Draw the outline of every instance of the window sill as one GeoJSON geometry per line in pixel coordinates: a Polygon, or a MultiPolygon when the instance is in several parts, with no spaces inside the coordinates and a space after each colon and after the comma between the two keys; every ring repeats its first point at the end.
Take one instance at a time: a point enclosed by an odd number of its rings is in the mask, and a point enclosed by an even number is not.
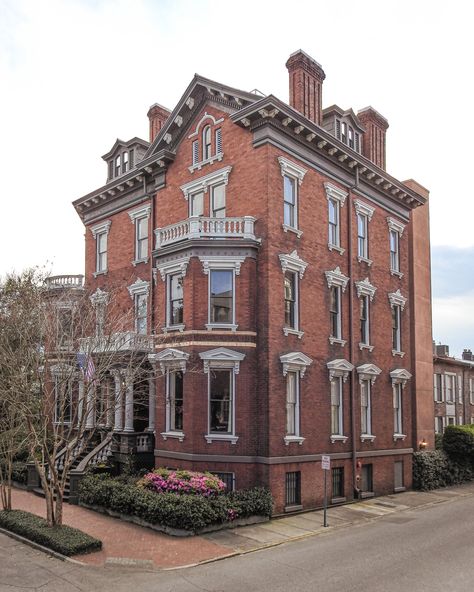
{"type": "Polygon", "coordinates": [[[108,269],[101,271],[97,271],[92,274],[94,275],[92,276],[97,277],[101,275],[107,275],[108,271],[108,269]]]}
{"type": "Polygon", "coordinates": [[[365,263],[370,267],[372,264],[372,260],[369,259],[362,256],[358,256],[357,258],[359,263],[365,263]]]}
{"type": "Polygon", "coordinates": [[[393,439],[394,441],[403,440],[401,441],[405,440],[406,436],[405,434],[398,434],[398,433],[393,435],[393,439]]]}
{"type": "Polygon", "coordinates": [[[287,327],[284,327],[283,329],[283,333],[287,336],[290,334],[295,335],[300,339],[303,337],[304,333],[303,331],[299,331],[299,330],[287,327]]]}
{"type": "Polygon", "coordinates": [[[176,331],[183,332],[185,328],[185,325],[183,324],[178,324],[180,325],[175,325],[162,327],[163,334],[164,333],[172,332],[176,331]]]}
{"type": "Polygon", "coordinates": [[[346,498],[347,497],[337,497],[331,499],[331,504],[333,505],[345,503],[347,501],[346,498]]]}
{"type": "Polygon", "coordinates": [[[343,347],[344,346],[346,345],[347,341],[339,338],[333,337],[332,336],[328,338],[331,345],[337,344],[343,347]]]}
{"type": "Polygon", "coordinates": [[[132,265],[135,267],[139,264],[143,263],[147,264],[149,260],[148,256],[147,258],[139,259],[132,261],[132,265]]]}
{"type": "Polygon", "coordinates": [[[287,513],[303,510],[303,505],[299,504],[297,505],[285,506],[284,508],[284,512],[287,513]]]}
{"type": "Polygon", "coordinates": [[[228,324],[220,323],[222,324],[217,323],[213,324],[209,323],[205,325],[205,326],[208,331],[212,331],[214,329],[228,329],[234,332],[237,331],[238,325],[236,324],[228,324]]]}
{"type": "Polygon", "coordinates": [[[189,167],[188,166],[188,170],[192,173],[196,170],[201,170],[202,167],[208,164],[212,164],[216,161],[222,161],[224,154],[225,153],[221,152],[203,161],[196,163],[189,167]]]}
{"type": "Polygon", "coordinates": [[[366,499],[371,498],[375,496],[374,492],[370,492],[369,491],[365,492],[361,492],[361,499],[366,499]]]}
{"type": "Polygon", "coordinates": [[[297,228],[291,226],[285,225],[287,224],[282,224],[283,231],[286,232],[291,232],[297,235],[298,238],[302,237],[303,231],[297,229],[297,228]]]}
{"type": "Polygon", "coordinates": [[[181,442],[183,442],[185,435],[183,432],[173,431],[169,431],[167,432],[162,432],[161,434],[162,438],[166,441],[169,438],[173,439],[177,439],[181,442]]]}
{"type": "Polygon", "coordinates": [[[403,358],[405,354],[406,353],[398,350],[393,350],[392,348],[392,356],[398,356],[402,358],[403,358]]]}
{"type": "Polygon", "coordinates": [[[363,343],[359,343],[359,349],[362,350],[366,349],[370,352],[372,352],[375,346],[363,343]]]}
{"type": "Polygon", "coordinates": [[[291,443],[297,443],[301,446],[305,439],[304,437],[296,436],[285,436],[284,439],[285,445],[287,446],[291,443]]]}
{"type": "Polygon", "coordinates": [[[363,442],[367,441],[372,442],[374,441],[376,437],[375,435],[367,434],[362,434],[360,437],[361,442],[363,442]]]}
{"type": "Polygon", "coordinates": [[[402,278],[404,274],[402,272],[395,270],[391,269],[390,272],[390,273],[392,276],[396,276],[400,278],[402,278]]]}
{"type": "Polygon", "coordinates": [[[331,435],[330,439],[331,441],[331,443],[340,442],[344,443],[347,441],[348,437],[343,435],[331,435]]]}
{"type": "Polygon", "coordinates": [[[238,436],[234,436],[229,434],[207,434],[203,437],[205,437],[207,443],[211,443],[214,441],[231,442],[234,446],[237,442],[239,438],[238,436]]]}
{"type": "Polygon", "coordinates": [[[333,243],[328,243],[328,248],[330,251],[334,251],[333,250],[338,252],[342,255],[343,253],[344,255],[345,249],[337,245],[331,244],[333,243]]]}
{"type": "Polygon", "coordinates": [[[406,491],[406,487],[402,486],[403,487],[398,487],[394,488],[394,492],[396,493],[400,493],[406,491]]]}

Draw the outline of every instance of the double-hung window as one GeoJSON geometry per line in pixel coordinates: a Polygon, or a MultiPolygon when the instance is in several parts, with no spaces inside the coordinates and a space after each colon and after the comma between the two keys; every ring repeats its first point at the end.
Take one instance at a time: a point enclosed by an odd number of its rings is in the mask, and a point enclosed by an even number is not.
{"type": "Polygon", "coordinates": [[[167,432],[182,432],[183,430],[184,389],[183,388],[183,372],[179,370],[167,371],[167,427],[166,425],[167,432]]]}
{"type": "Polygon", "coordinates": [[[287,175],[283,175],[284,183],[284,224],[288,227],[297,228],[297,183],[295,179],[287,175]]]}
{"type": "Polygon", "coordinates": [[[330,289],[330,335],[332,338],[340,340],[342,338],[341,321],[341,286],[333,285],[330,289]]]}
{"type": "Polygon", "coordinates": [[[108,268],[108,236],[110,229],[111,221],[107,221],[90,228],[95,241],[96,266],[95,275],[106,273],[108,268]]]}
{"type": "Polygon", "coordinates": [[[212,149],[211,140],[211,128],[210,126],[206,126],[203,130],[202,136],[203,154],[203,161],[208,160],[211,156],[212,149]]]}
{"type": "Polygon", "coordinates": [[[360,381],[361,412],[361,432],[362,436],[367,435],[372,435],[372,428],[371,405],[371,381],[366,379],[360,381]]]}
{"type": "Polygon", "coordinates": [[[328,202],[328,248],[331,250],[336,250],[342,254],[344,251],[341,244],[341,209],[344,205],[348,192],[332,184],[327,182],[324,185],[328,202]]]}
{"type": "Polygon", "coordinates": [[[404,232],[405,225],[393,218],[389,217],[387,221],[389,229],[389,238],[390,260],[390,271],[392,275],[396,275],[402,277],[400,261],[400,240],[404,232]]]}
{"type": "Polygon", "coordinates": [[[298,372],[288,372],[287,377],[286,400],[286,436],[299,437],[299,379],[298,372]]]}
{"type": "Polygon", "coordinates": [[[184,320],[183,310],[183,276],[180,272],[175,274],[169,274],[167,277],[167,290],[168,294],[167,309],[167,327],[171,327],[183,324],[184,320]]]}
{"type": "Polygon", "coordinates": [[[444,378],[442,374],[436,373],[434,375],[434,401],[437,402],[443,402],[444,398],[444,378]]]}
{"type": "Polygon", "coordinates": [[[210,271],[209,321],[210,325],[230,325],[234,324],[234,271],[230,269],[215,269],[210,271]]]}
{"type": "Polygon", "coordinates": [[[396,352],[401,352],[401,306],[395,304],[392,308],[392,349],[396,352]]]}
{"type": "Polygon", "coordinates": [[[360,343],[363,345],[369,345],[370,341],[370,335],[369,331],[370,327],[369,320],[369,295],[362,295],[360,298],[360,343]]]}
{"type": "Polygon", "coordinates": [[[300,258],[296,250],[291,253],[279,255],[283,273],[284,317],[284,322],[283,331],[285,335],[294,334],[301,338],[304,333],[300,330],[299,321],[299,299],[300,281],[303,277],[308,264],[300,258]]]}
{"type": "Polygon", "coordinates": [[[233,374],[232,370],[224,369],[212,369],[209,373],[209,434],[228,434],[232,433],[233,419],[232,415],[233,411],[233,374]]]}
{"type": "Polygon", "coordinates": [[[445,374],[445,388],[446,402],[455,403],[456,381],[456,376],[451,374],[445,374]]]}
{"type": "Polygon", "coordinates": [[[343,436],[343,417],[342,394],[342,376],[336,376],[330,381],[331,403],[331,436],[343,436]]]}
{"type": "Polygon", "coordinates": [[[148,218],[149,217],[146,216],[135,219],[136,235],[136,261],[141,261],[147,259],[148,255],[148,218]]]}
{"type": "Polygon", "coordinates": [[[368,259],[368,218],[366,215],[359,213],[357,216],[358,243],[358,257],[364,259],[368,259]]]}
{"type": "Polygon", "coordinates": [[[402,405],[402,383],[394,383],[393,386],[393,398],[394,420],[394,434],[399,435],[403,434],[402,405]]]}
{"type": "Polygon", "coordinates": [[[284,275],[284,288],[285,310],[285,327],[293,329],[297,329],[297,273],[288,271],[284,275]]]}
{"type": "Polygon", "coordinates": [[[201,191],[191,195],[189,200],[190,208],[190,216],[202,216],[204,213],[204,193],[201,191]]]}
{"type": "Polygon", "coordinates": [[[225,188],[224,183],[218,185],[212,186],[211,191],[211,217],[220,218],[224,218],[226,214],[225,188]]]}
{"type": "Polygon", "coordinates": [[[135,329],[138,334],[147,334],[147,303],[148,295],[144,293],[140,294],[135,294],[135,329]]]}

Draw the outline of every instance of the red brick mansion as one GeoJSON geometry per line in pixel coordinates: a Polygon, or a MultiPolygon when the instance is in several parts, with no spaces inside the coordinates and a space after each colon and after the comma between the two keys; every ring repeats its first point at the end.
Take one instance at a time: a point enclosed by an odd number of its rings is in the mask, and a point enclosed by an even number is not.
{"type": "MultiPolygon", "coordinates": [[[[73,203],[86,228],[85,286],[100,303],[110,286],[119,287],[121,306],[135,311],[133,347],[141,349],[153,371],[149,383],[147,415],[134,414],[134,385],[129,385],[108,427],[121,442],[119,451],[152,450],[155,465],[214,471],[237,489],[260,484],[271,488],[277,513],[320,506],[323,498],[322,455],[331,455],[330,501],[337,503],[354,498],[400,491],[411,486],[411,454],[424,442],[433,446],[433,377],[428,210],[428,191],[414,181],[399,181],[386,172],[386,119],[371,106],[356,112],[335,105],[322,109],[323,68],[300,50],[288,59],[290,101],[243,91],[195,75],[172,112],[156,104],[149,109],[150,139],[118,140],[104,157],[108,172],[106,184],[73,203]]],[[[109,379],[112,393],[120,368],[109,379]]],[[[416,137],[406,130],[407,141],[416,142],[416,137]]]]}

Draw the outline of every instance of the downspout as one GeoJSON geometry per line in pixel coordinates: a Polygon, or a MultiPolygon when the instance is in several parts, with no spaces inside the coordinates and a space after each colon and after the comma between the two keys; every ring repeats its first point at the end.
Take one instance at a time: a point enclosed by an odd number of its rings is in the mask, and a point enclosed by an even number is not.
{"type": "MultiPolygon", "coordinates": [[[[154,238],[155,216],[155,199],[156,193],[150,193],[150,232],[149,234],[150,238],[149,242],[150,264],[150,334],[155,335],[155,326],[154,319],[155,321],[154,306],[154,280],[153,267],[154,263],[152,254],[154,249],[154,238]]],[[[145,177],[144,180],[144,190],[146,195],[147,187],[145,177]]]]}
{"type": "MultiPolygon", "coordinates": [[[[348,230],[348,266],[349,286],[349,362],[353,365],[354,357],[354,335],[353,324],[354,320],[353,307],[354,300],[353,263],[352,250],[353,252],[352,223],[352,188],[358,187],[359,179],[359,174],[358,167],[355,168],[355,183],[353,187],[349,188],[348,195],[348,206],[347,210],[348,230]]],[[[354,496],[360,497],[360,489],[359,484],[356,479],[357,469],[356,423],[356,377],[355,368],[351,371],[350,392],[351,426],[352,448],[352,470],[353,492],[354,496]]]]}

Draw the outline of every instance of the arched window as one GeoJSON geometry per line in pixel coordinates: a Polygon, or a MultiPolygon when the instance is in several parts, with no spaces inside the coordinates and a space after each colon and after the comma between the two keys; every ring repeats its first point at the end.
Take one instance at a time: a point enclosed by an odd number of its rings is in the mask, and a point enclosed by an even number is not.
{"type": "Polygon", "coordinates": [[[203,144],[203,157],[202,155],[203,160],[208,160],[211,156],[211,130],[210,126],[206,126],[203,130],[202,136],[203,144]]]}

